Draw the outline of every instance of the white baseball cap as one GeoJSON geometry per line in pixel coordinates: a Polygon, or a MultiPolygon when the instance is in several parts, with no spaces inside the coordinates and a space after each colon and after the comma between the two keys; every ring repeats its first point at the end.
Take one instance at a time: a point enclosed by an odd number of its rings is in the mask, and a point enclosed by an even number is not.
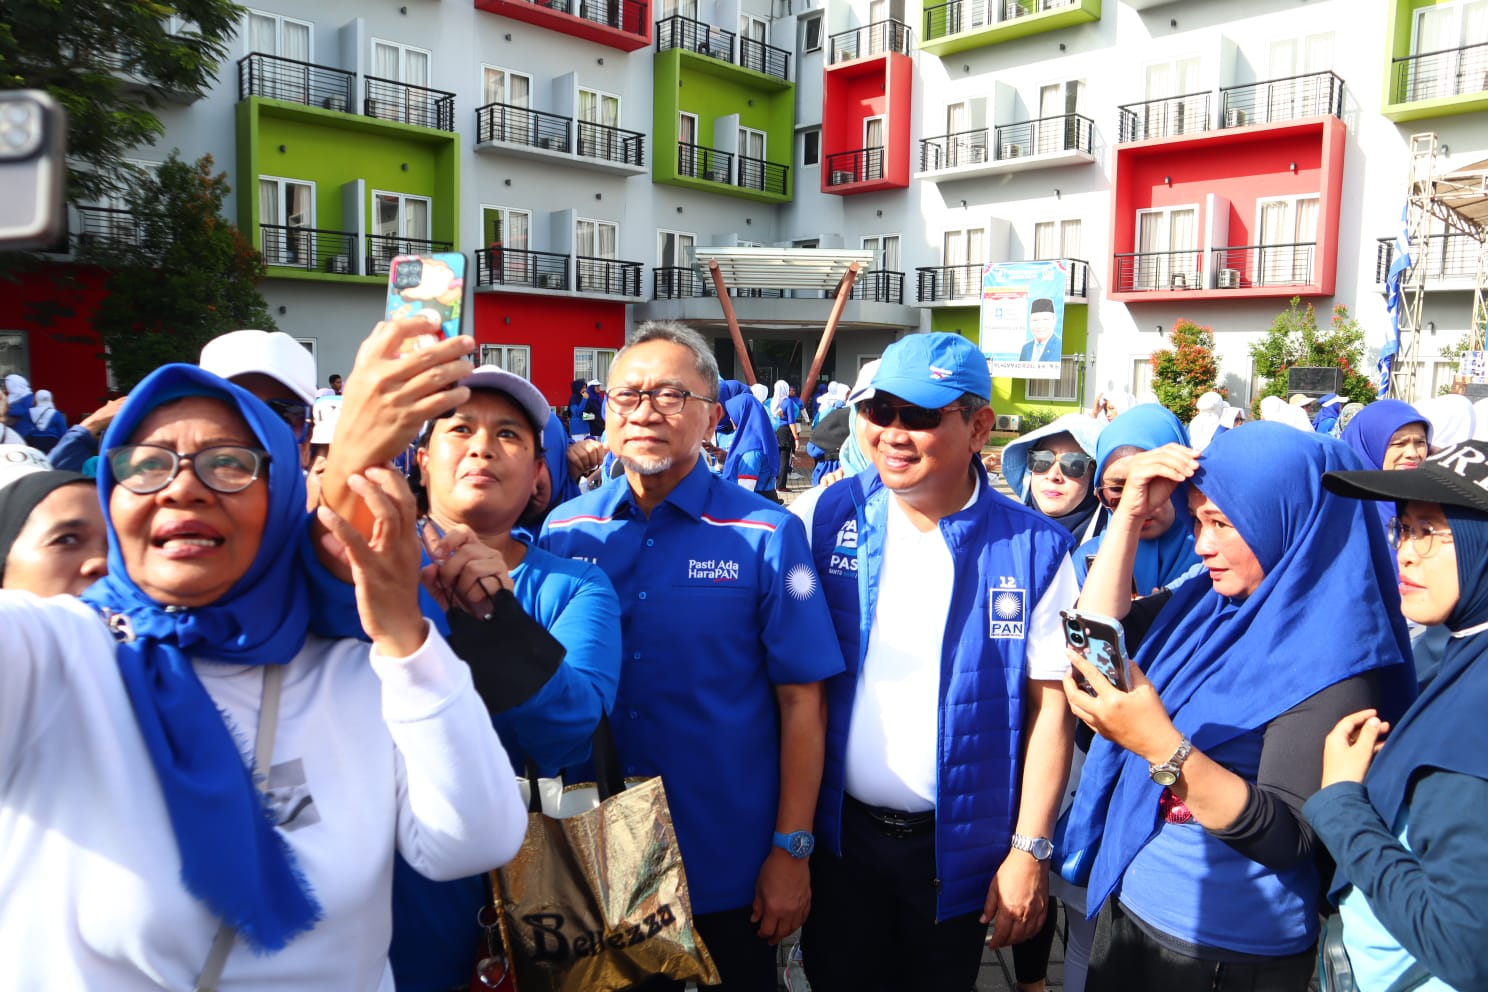
{"type": "Polygon", "coordinates": [[[313,425],[310,440],[310,444],[332,444],[343,398],[327,390],[330,395],[317,397],[312,408],[312,419],[313,425]]]}
{"type": "Polygon", "coordinates": [[[479,367],[470,375],[460,380],[459,384],[472,389],[487,389],[500,391],[511,396],[528,415],[535,427],[537,443],[541,445],[543,431],[551,414],[551,409],[542,393],[528,380],[514,373],[493,365],[484,365],[479,367]]]}
{"type": "Polygon", "coordinates": [[[45,454],[34,448],[23,444],[2,444],[0,448],[0,488],[25,475],[52,470],[45,454]]]}
{"type": "Polygon", "coordinates": [[[222,334],[208,342],[201,352],[199,364],[202,368],[225,379],[251,374],[262,374],[274,379],[296,394],[308,405],[313,405],[315,394],[316,371],[314,358],[306,348],[287,333],[245,329],[222,334]]]}
{"type": "Polygon", "coordinates": [[[586,386],[593,387],[601,387],[602,383],[597,379],[590,379],[586,384],[586,386]]]}

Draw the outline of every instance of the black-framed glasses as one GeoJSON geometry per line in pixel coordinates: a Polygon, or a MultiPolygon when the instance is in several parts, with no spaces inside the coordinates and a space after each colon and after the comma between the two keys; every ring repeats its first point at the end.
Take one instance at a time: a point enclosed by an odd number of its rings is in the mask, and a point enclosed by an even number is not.
{"type": "Polygon", "coordinates": [[[610,391],[607,395],[609,407],[622,415],[629,415],[638,408],[643,398],[649,398],[653,410],[658,414],[664,416],[676,415],[682,411],[688,399],[695,399],[705,403],[715,403],[717,398],[697,394],[677,387],[663,386],[650,389],[639,389],[624,387],[610,391]]]}
{"type": "Polygon", "coordinates": [[[296,443],[302,445],[309,435],[312,413],[310,406],[298,400],[271,399],[264,401],[276,415],[288,425],[294,434],[296,443]]]}
{"type": "Polygon", "coordinates": [[[1126,479],[1112,481],[1105,481],[1097,490],[1098,499],[1109,509],[1115,509],[1120,502],[1124,491],[1126,479]]]}
{"type": "Polygon", "coordinates": [[[1398,551],[1408,538],[1415,555],[1420,558],[1429,557],[1434,551],[1438,541],[1442,544],[1451,544],[1455,541],[1449,529],[1438,530],[1427,521],[1408,526],[1397,517],[1392,517],[1387,523],[1387,534],[1391,547],[1398,551]]]}
{"type": "Polygon", "coordinates": [[[1062,476],[1076,480],[1083,479],[1094,462],[1090,456],[1080,452],[1067,452],[1059,454],[1046,450],[1035,450],[1028,455],[1028,470],[1034,475],[1045,475],[1058,463],[1062,476]]]}
{"type": "Polygon", "coordinates": [[[875,395],[858,403],[859,412],[874,425],[883,428],[891,427],[897,419],[903,429],[913,431],[928,431],[938,428],[947,412],[965,410],[960,404],[942,408],[932,408],[897,402],[883,395],[875,395]]]}
{"type": "Polygon", "coordinates": [[[184,462],[189,460],[198,479],[207,487],[218,493],[231,494],[244,490],[260,477],[269,463],[271,455],[261,450],[231,445],[210,446],[193,453],[180,453],[156,444],[136,444],[117,447],[107,451],[109,467],[116,481],[132,493],[148,495],[165,489],[178,475],[184,462]]]}

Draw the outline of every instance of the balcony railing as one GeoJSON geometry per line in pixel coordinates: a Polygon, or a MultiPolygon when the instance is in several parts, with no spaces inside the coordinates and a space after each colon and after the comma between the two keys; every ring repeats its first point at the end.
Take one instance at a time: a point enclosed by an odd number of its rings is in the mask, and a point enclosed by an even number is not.
{"type": "Polygon", "coordinates": [[[455,131],[454,93],[371,76],[364,79],[364,114],[370,117],[451,132],[455,131]]]}
{"type": "Polygon", "coordinates": [[[739,39],[738,56],[738,63],[743,67],[783,80],[789,80],[789,52],[755,39],[744,37],[739,39]]]}
{"type": "Polygon", "coordinates": [[[1116,292],[1191,290],[1203,288],[1203,249],[1188,249],[1178,251],[1123,253],[1116,253],[1116,292]]]}
{"type": "Polygon", "coordinates": [[[961,166],[985,163],[988,159],[988,128],[921,139],[920,148],[919,171],[933,171],[961,166]]]}
{"type": "Polygon", "coordinates": [[[730,63],[734,61],[734,48],[735,34],[719,27],[678,15],[656,22],[656,44],[659,52],[680,48],[730,63]]]}
{"type": "Polygon", "coordinates": [[[79,225],[73,236],[77,248],[82,251],[103,254],[134,249],[144,249],[152,251],[163,251],[165,244],[156,241],[164,235],[164,227],[159,217],[145,217],[130,209],[90,206],[78,206],[79,225]]]}
{"type": "Polygon", "coordinates": [[[1423,53],[1392,59],[1391,80],[1392,103],[1401,103],[1450,97],[1488,91],[1488,42],[1460,48],[1423,53]]]}
{"type": "Polygon", "coordinates": [[[890,53],[909,55],[912,50],[912,32],[908,26],[896,20],[884,20],[851,30],[832,34],[829,38],[829,64],[890,53]]]}
{"type": "Polygon", "coordinates": [[[1225,128],[1261,123],[1270,123],[1324,115],[1341,117],[1344,85],[1342,80],[1332,72],[1319,72],[1264,81],[1240,86],[1222,87],[1220,91],[1220,126],[1225,128]]]}
{"type": "Polygon", "coordinates": [[[1009,21],[1031,14],[1073,6],[1078,0],[949,0],[951,1],[924,8],[923,38],[929,40],[1009,21]]]}
{"type": "Polygon", "coordinates": [[[1314,265],[1316,242],[1268,245],[1236,246],[1212,249],[1212,265],[1219,289],[1256,288],[1270,286],[1306,286],[1316,282],[1314,265]]]}
{"type": "Polygon", "coordinates": [[[493,103],[476,109],[477,143],[496,141],[565,153],[570,152],[570,118],[526,108],[498,103],[493,103]]]}
{"type": "Polygon", "coordinates": [[[783,165],[741,155],[738,159],[737,185],[741,187],[781,195],[788,194],[788,182],[789,166],[783,165]]]}
{"type": "Polygon", "coordinates": [[[251,53],[238,60],[238,94],[240,101],[253,95],[343,112],[354,112],[354,74],[338,69],[262,53],[251,53]]]}
{"type": "MultiPolygon", "coordinates": [[[[655,267],[653,271],[653,294],[656,299],[680,299],[717,296],[710,277],[691,267],[655,267]]],[[[903,303],[903,272],[870,270],[859,274],[850,295],[850,299],[892,303],[903,303]]],[[[777,288],[746,288],[730,287],[729,294],[733,298],[804,299],[831,299],[836,296],[834,290],[808,290],[777,288]]]]}
{"type": "Polygon", "coordinates": [[[1209,91],[1124,105],[1118,108],[1120,117],[1118,141],[1125,142],[1156,138],[1170,138],[1207,131],[1212,127],[1210,103],[1212,95],[1209,91]]]}
{"type": "MultiPolygon", "coordinates": [[[[1448,233],[1428,236],[1423,275],[1428,279],[1476,279],[1480,245],[1476,239],[1465,233],[1448,233]]],[[[1384,284],[1394,259],[1394,238],[1379,238],[1377,244],[1375,282],[1384,284]]],[[[1415,260],[1415,264],[1407,272],[1407,279],[1423,266],[1421,260],[1415,260]]]]}
{"type": "Polygon", "coordinates": [[[579,16],[586,20],[608,26],[636,36],[644,36],[648,4],[643,0],[579,0],[579,16]]]}
{"type": "Polygon", "coordinates": [[[884,179],[884,148],[879,146],[844,152],[827,155],[828,186],[846,185],[861,182],[884,179]]]}
{"type": "Polygon", "coordinates": [[[669,266],[653,268],[653,296],[657,299],[682,299],[712,295],[710,280],[691,267],[669,266]]]}
{"type": "Polygon", "coordinates": [[[452,251],[451,242],[411,238],[392,235],[366,235],[365,240],[366,271],[370,275],[387,274],[390,260],[399,255],[422,255],[452,251]]]}
{"type": "Polygon", "coordinates": [[[645,137],[643,133],[586,121],[579,121],[577,125],[578,137],[577,154],[582,157],[635,166],[644,166],[645,137]]]}
{"type": "Polygon", "coordinates": [[[1073,151],[1092,152],[1093,143],[1093,120],[1080,114],[1066,114],[997,126],[995,130],[993,149],[998,161],[1031,155],[1073,151]]]}
{"type": "Polygon", "coordinates": [[[314,272],[348,275],[356,275],[356,233],[282,225],[260,224],[261,252],[266,265],[276,267],[292,267],[314,272]]]}
{"type": "Polygon", "coordinates": [[[922,303],[939,302],[962,299],[980,299],[982,275],[985,263],[978,262],[944,266],[923,267],[916,269],[918,284],[918,301],[922,303]]]}
{"type": "Polygon", "coordinates": [[[680,144],[678,148],[678,172],[679,176],[701,179],[724,184],[732,184],[732,154],[693,144],[680,144]]]}
{"type": "Polygon", "coordinates": [[[569,290],[569,255],[494,245],[476,252],[477,287],[506,286],[553,290],[569,290]]]}
{"type": "Polygon", "coordinates": [[[895,304],[903,304],[903,293],[904,273],[900,271],[884,270],[870,270],[858,274],[851,289],[850,299],[895,304]]]}
{"type": "Polygon", "coordinates": [[[1088,287],[1089,263],[1085,260],[1070,258],[1064,260],[1068,269],[1065,291],[1066,298],[1084,298],[1088,296],[1088,287]]]}
{"type": "Polygon", "coordinates": [[[579,292],[601,293],[611,295],[640,297],[643,263],[576,255],[577,288],[579,292]]]}

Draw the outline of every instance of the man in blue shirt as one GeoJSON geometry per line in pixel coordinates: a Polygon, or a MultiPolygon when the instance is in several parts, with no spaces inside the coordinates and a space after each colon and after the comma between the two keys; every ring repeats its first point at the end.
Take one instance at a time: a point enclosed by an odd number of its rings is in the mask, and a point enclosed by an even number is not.
{"type": "MultiPolygon", "coordinates": [[[[621,600],[622,673],[612,721],[626,775],[660,775],[666,786],[699,929],[729,990],[773,992],[777,979],[772,945],[800,926],[810,906],[809,854],[824,751],[825,706],[821,681],[843,669],[801,523],[779,507],[713,475],[699,454],[719,421],[719,374],[711,347],[700,335],[675,322],[649,322],[639,326],[610,369],[606,438],[626,477],[567,503],[548,519],[538,544],[561,555],[593,561],[609,576],[621,600]]],[[[679,987],[654,978],[647,989],[679,987]]]]}
{"type": "Polygon", "coordinates": [[[810,491],[791,507],[806,525],[848,671],[828,681],[829,735],[818,821],[822,847],[812,862],[813,910],[802,935],[806,973],[815,992],[964,992],[975,983],[989,924],[994,947],[1030,938],[1043,922],[1054,823],[1071,756],[1073,724],[1060,681],[1067,669],[1058,611],[1078,598],[1064,529],[990,489],[978,455],[992,428],[991,381],[980,349],[957,334],[913,334],[889,346],[868,387],[853,395],[872,468],[828,488],[810,491]]]}

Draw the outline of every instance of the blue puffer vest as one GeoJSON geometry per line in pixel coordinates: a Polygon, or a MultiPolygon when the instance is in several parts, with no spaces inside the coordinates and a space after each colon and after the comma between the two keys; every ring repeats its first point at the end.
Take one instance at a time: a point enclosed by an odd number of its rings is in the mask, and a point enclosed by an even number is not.
{"type": "MultiPolygon", "coordinates": [[[[982,909],[992,876],[1008,852],[1017,813],[1026,669],[1025,637],[1033,609],[1067,558],[1070,536],[1041,515],[992,491],[982,472],[980,496],[972,506],[939,522],[954,562],[954,584],[941,651],[936,840],[938,921],[982,909]]],[[[828,712],[827,750],[817,816],[817,836],[827,851],[840,855],[846,745],[853,704],[875,610],[890,492],[872,469],[825,489],[816,507],[811,538],[815,561],[848,669],[827,682],[828,712]]]]}

